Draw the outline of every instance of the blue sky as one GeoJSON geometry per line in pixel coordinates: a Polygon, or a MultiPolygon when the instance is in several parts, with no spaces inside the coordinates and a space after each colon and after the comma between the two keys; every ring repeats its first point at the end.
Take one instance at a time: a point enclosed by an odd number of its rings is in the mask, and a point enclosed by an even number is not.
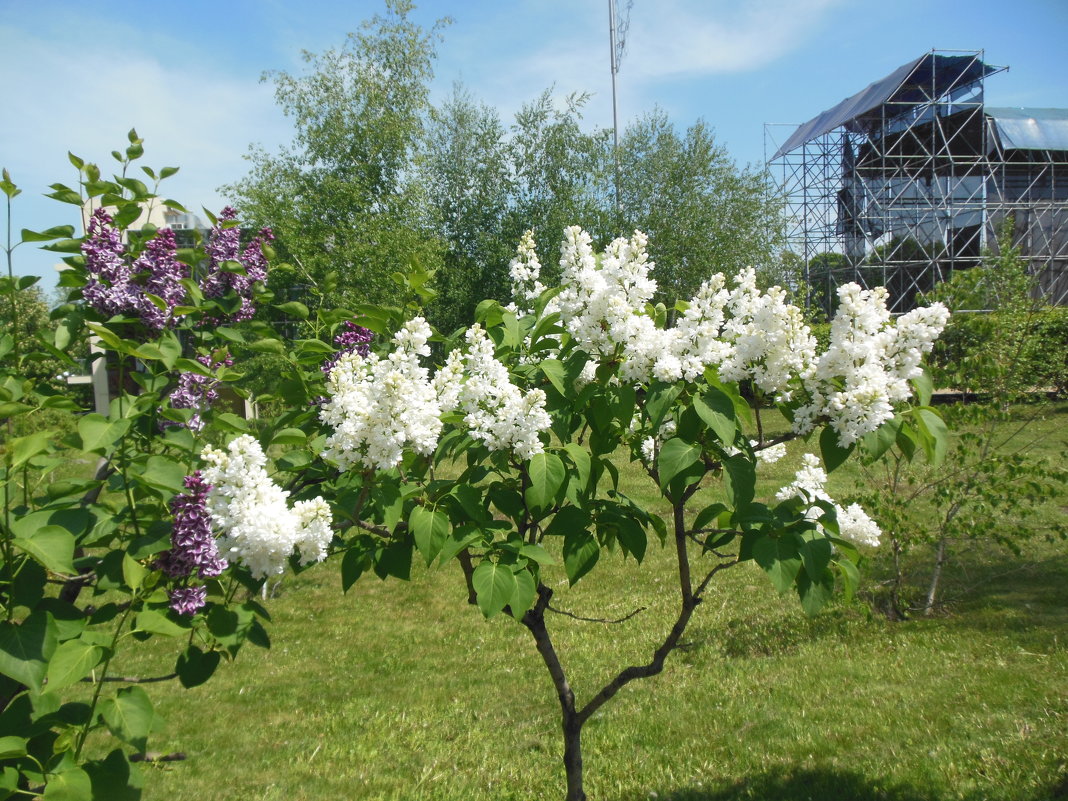
{"type": "MultiPolygon", "coordinates": [[[[383,0],[184,0],[178,3],[113,0],[105,4],[63,0],[0,0],[0,162],[24,190],[14,206],[14,228],[43,228],[78,219],[72,208],[41,198],[50,182],[76,180],[65,156],[68,150],[105,166],[132,126],[144,137],[148,166],[181,166],[165,192],[193,209],[222,205],[218,187],[245,174],[243,156],[254,141],[272,149],[290,138],[288,122],[274,106],[271,87],[258,79],[265,70],[301,71],[301,50],[319,51],[342,44],[345,33],[384,8],[383,0]]],[[[1068,107],[1068,3],[1063,0],[967,0],[633,0],[626,53],[618,76],[620,125],[659,105],[682,128],[703,117],[738,163],[758,163],[764,159],[764,122],[801,123],[932,48],[985,50],[986,62],[1011,68],[987,80],[988,105],[1068,107]]],[[[506,118],[550,85],[559,93],[592,92],[585,119],[591,127],[612,125],[607,0],[426,0],[412,16],[427,28],[439,17],[451,17],[436,61],[435,97],[444,97],[457,79],[506,118]]],[[[23,246],[16,253],[16,273],[50,274],[54,257],[23,246]]]]}

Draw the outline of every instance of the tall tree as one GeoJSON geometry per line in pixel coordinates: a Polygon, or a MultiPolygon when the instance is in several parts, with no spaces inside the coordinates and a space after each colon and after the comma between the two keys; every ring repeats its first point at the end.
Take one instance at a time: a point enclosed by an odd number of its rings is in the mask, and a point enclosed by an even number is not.
{"type": "Polygon", "coordinates": [[[225,188],[241,208],[245,220],[274,227],[278,252],[318,280],[331,271],[339,274],[339,302],[391,300],[397,290],[388,277],[411,257],[432,268],[440,262],[440,248],[427,221],[425,197],[413,168],[421,156],[436,42],[447,20],[440,20],[429,32],[408,18],[414,6],[410,0],[386,0],[387,13],[366,21],[358,33],[349,34],[343,47],[318,54],[305,52],[306,73],[297,76],[283,71],[264,74],[275,86],[276,101],[295,126],[294,143],[274,154],[253,146],[248,156],[252,169],[244,179],[225,188]]]}
{"type": "Polygon", "coordinates": [[[676,298],[692,296],[703,280],[717,271],[731,275],[747,265],[766,273],[775,271],[782,239],[781,206],[768,189],[764,173],[750,168],[737,166],[703,121],[698,121],[681,136],[663,111],[657,110],[628,125],[620,142],[622,216],[625,230],[637,228],[649,235],[650,253],[657,266],[653,273],[659,284],[659,299],[671,304],[676,298]]]}
{"type": "MultiPolygon", "coordinates": [[[[588,133],[581,128],[582,109],[587,99],[586,95],[567,95],[561,108],[549,89],[518,111],[511,129],[509,152],[515,186],[504,231],[515,244],[525,230],[532,229],[543,244],[555,247],[567,225],[582,225],[601,244],[611,233],[611,216],[610,183],[606,181],[605,158],[609,140],[609,130],[601,129],[588,133]]],[[[542,276],[549,284],[557,281],[559,269],[555,259],[545,259],[542,276]]]]}
{"type": "MultiPolygon", "coordinates": [[[[556,99],[549,89],[519,109],[511,126],[506,130],[496,110],[479,103],[460,87],[436,112],[431,125],[424,173],[428,196],[436,211],[439,234],[447,244],[444,273],[438,284],[440,295],[432,311],[435,324],[447,331],[470,323],[476,303],[487,297],[507,302],[511,290],[507,266],[524,231],[533,229],[547,256],[559,241],[566,225],[581,224],[603,239],[610,208],[605,205],[603,175],[606,131],[585,132],[580,125],[584,95],[556,99]]],[[[555,258],[545,258],[542,275],[553,281],[559,269],[555,258]]]]}
{"type": "Polygon", "coordinates": [[[424,179],[428,199],[434,211],[437,230],[446,244],[443,267],[438,284],[439,295],[430,311],[436,325],[447,332],[470,323],[475,304],[486,297],[506,300],[509,290],[507,266],[515,247],[503,230],[514,187],[506,130],[496,110],[476,101],[468,90],[456,84],[450,97],[434,112],[428,132],[424,179]]]}

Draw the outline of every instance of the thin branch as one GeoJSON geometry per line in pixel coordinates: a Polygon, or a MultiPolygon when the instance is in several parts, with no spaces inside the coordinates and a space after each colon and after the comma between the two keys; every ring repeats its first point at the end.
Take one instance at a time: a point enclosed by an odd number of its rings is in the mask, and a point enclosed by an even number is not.
{"type": "Polygon", "coordinates": [[[183,761],[187,759],[186,753],[178,752],[162,755],[151,752],[144,754],[134,754],[129,757],[130,762],[145,762],[147,763],[183,761]]]}
{"type": "Polygon", "coordinates": [[[761,451],[771,447],[791,441],[799,437],[799,435],[793,432],[789,432],[772,438],[765,441],[762,438],[757,445],[752,446],[754,452],[761,451]]]}
{"type": "Polygon", "coordinates": [[[712,579],[719,571],[724,570],[739,563],[739,559],[735,559],[728,562],[723,562],[713,567],[701,582],[695,592],[695,598],[700,600],[703,593],[712,579]]]}
{"type": "Polygon", "coordinates": [[[87,683],[111,682],[129,684],[141,684],[158,683],[172,680],[178,677],[178,673],[174,672],[166,675],[151,677],[133,677],[105,676],[95,679],[91,677],[85,677],[80,681],[87,683]]]}
{"type": "Polygon", "coordinates": [[[640,607],[622,617],[617,619],[593,618],[581,616],[565,610],[558,609],[546,603],[546,610],[583,622],[609,624],[620,624],[634,617],[648,608],[644,606],[640,607]]]}
{"type": "Polygon", "coordinates": [[[657,648],[648,664],[626,667],[608,683],[584,706],[578,711],[576,716],[580,724],[584,723],[605,703],[613,697],[627,684],[637,679],[650,677],[658,674],[662,671],[666,658],[678,645],[696,605],[696,600],[683,606],[674,625],[662,644],[657,648]]]}

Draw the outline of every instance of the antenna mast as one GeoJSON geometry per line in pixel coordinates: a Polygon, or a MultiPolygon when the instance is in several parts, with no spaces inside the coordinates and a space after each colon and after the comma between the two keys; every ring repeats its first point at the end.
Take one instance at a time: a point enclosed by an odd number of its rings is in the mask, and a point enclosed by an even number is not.
{"type": "Polygon", "coordinates": [[[633,0],[628,0],[621,19],[618,13],[616,0],[608,0],[609,12],[610,40],[610,61],[612,85],[613,127],[613,153],[615,173],[615,196],[617,212],[622,217],[622,208],[620,184],[619,139],[617,88],[616,76],[619,70],[620,64],[626,48],[626,36],[629,25],[629,15],[633,0]]]}

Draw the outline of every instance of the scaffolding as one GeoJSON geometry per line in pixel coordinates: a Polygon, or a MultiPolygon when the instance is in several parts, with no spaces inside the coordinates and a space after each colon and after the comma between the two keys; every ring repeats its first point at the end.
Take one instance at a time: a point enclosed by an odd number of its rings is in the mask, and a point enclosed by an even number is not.
{"type": "Polygon", "coordinates": [[[1056,303],[1068,303],[1068,109],[996,109],[984,106],[984,80],[1006,69],[985,64],[982,51],[931,51],[801,126],[765,125],[765,151],[775,151],[767,165],[786,202],[788,249],[800,259],[811,302],[829,310],[837,286],[854,280],[866,287],[887,286],[892,312],[905,312],[914,306],[918,295],[998,250],[1000,233],[1011,227],[1012,243],[1027,260],[1042,292],[1056,303]]]}

